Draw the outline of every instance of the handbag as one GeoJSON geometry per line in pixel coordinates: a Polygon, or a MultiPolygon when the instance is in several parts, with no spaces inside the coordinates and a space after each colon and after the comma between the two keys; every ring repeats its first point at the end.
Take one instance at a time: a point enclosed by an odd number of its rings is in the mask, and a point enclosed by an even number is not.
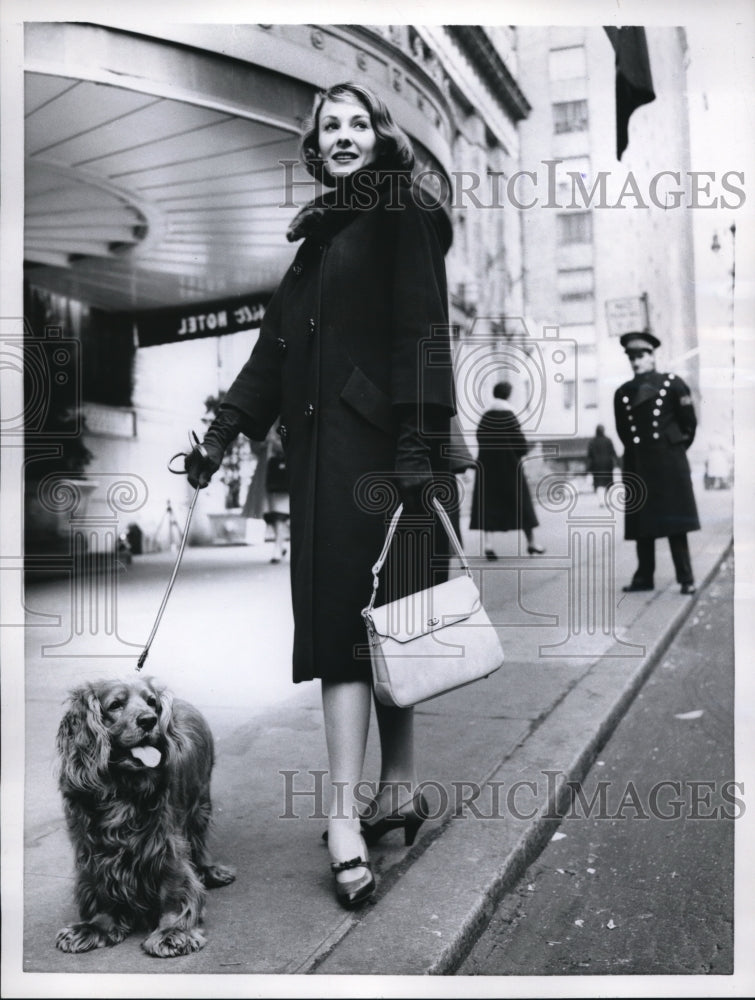
{"type": "Polygon", "coordinates": [[[403,509],[401,504],[393,515],[382,551],[373,568],[373,589],[370,602],[361,612],[366,625],[375,694],[380,703],[402,708],[409,707],[491,675],[503,664],[504,654],[498,635],[483,606],[462,548],[447,514],[437,499],[433,498],[434,507],[461,563],[465,574],[375,608],[380,571],[386,559],[403,509]]]}

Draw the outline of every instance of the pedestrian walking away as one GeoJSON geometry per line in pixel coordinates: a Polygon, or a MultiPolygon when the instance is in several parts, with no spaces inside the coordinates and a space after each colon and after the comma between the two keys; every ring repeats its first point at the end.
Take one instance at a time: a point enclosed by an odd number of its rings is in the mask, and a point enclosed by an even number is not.
{"type": "Polygon", "coordinates": [[[268,434],[265,461],[265,507],[262,518],[273,533],[273,555],[270,563],[280,563],[287,551],[288,528],[290,513],[286,456],[280,439],[279,426],[275,426],[268,434]]]}
{"type": "Polygon", "coordinates": [[[364,86],[346,82],[319,94],[301,140],[306,169],[329,190],[297,213],[287,237],[302,244],[267,309],[253,353],[229,389],[203,443],[209,459],[196,450],[186,462],[190,482],[205,484],[220,464],[227,445],[240,433],[261,441],[278,418],[287,467],[290,504],[291,578],[294,620],[293,681],[320,679],[331,791],[327,836],[337,900],[349,908],[363,902],[376,888],[366,847],[389,830],[400,828],[410,844],[425,813],[415,765],[412,710],[375,705],[381,748],[381,773],[374,800],[357,810],[373,693],[361,611],[367,601],[371,566],[384,543],[387,515],[404,502],[404,544],[394,545],[385,579],[387,601],[441,581],[448,568],[445,534],[431,515],[430,493],[449,484],[448,426],[455,409],[444,256],[451,243],[451,224],[441,206],[413,196],[410,178],[415,156],[407,136],[396,126],[386,105],[364,86]],[[432,336],[432,364],[422,366],[421,345],[432,336]]]}
{"type": "Polygon", "coordinates": [[[618,459],[613,442],[605,433],[604,425],[598,423],[595,434],[588,444],[586,471],[592,474],[594,492],[598,493],[600,506],[604,508],[606,490],[613,482],[613,470],[618,463],[618,459]]]}
{"type": "Polygon", "coordinates": [[[627,490],[625,517],[625,538],[636,542],[638,565],[631,582],[622,588],[625,592],[654,590],[655,539],[667,537],[681,594],[694,594],[696,590],[686,534],[700,528],[687,453],[696,433],[696,416],[690,389],[681,377],[673,373],[656,371],[655,351],[662,343],[654,335],[644,332],[629,332],[620,338],[635,376],[619,388],[613,397],[617,432],[624,446],[623,474],[627,490]]]}
{"type": "Polygon", "coordinates": [[[527,550],[530,555],[541,554],[546,550],[535,540],[534,530],[539,524],[532,501],[528,483],[520,461],[531,450],[509,401],[513,386],[507,381],[500,381],[493,387],[493,401],[490,407],[481,417],[476,434],[479,446],[477,469],[473,491],[470,529],[484,531],[484,554],[489,561],[497,559],[493,538],[494,531],[524,531],[527,543],[527,550]]]}

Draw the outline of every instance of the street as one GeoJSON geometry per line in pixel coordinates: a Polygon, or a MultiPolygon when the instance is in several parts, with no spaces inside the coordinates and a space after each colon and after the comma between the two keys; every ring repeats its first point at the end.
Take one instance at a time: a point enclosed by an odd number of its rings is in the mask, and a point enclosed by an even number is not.
{"type": "Polygon", "coordinates": [[[733,723],[734,671],[733,638],[734,564],[728,558],[600,754],[546,850],[527,871],[513,892],[505,895],[490,924],[458,971],[462,975],[731,974],[733,967],[734,824],[726,818],[744,814],[743,788],[734,786],[733,723]]]}
{"type": "MultiPolygon", "coordinates": [[[[489,614],[502,633],[507,661],[494,676],[418,707],[416,723],[421,773],[435,809],[409,850],[398,837],[387,837],[372,852],[379,884],[375,904],[347,916],[334,898],[316,799],[317,778],[326,763],[319,685],[290,683],[291,623],[287,564],[270,565],[267,546],[189,548],[144,670],[201,709],[215,734],[217,757],[213,783],[215,857],[237,869],[236,883],[210,894],[207,916],[208,947],[165,965],[142,953],[137,933],[115,948],[69,956],[54,948],[55,933],[73,917],[72,859],[55,782],[55,736],[67,690],[88,678],[132,674],[165,590],[175,555],[167,551],[135,559],[118,577],[116,594],[100,576],[73,586],[65,579],[39,580],[26,591],[24,866],[23,965],[28,974],[85,973],[386,974],[383,955],[391,953],[395,974],[454,973],[472,941],[467,929],[489,910],[499,884],[515,885],[521,871],[516,859],[552,832],[538,817],[548,798],[547,770],[579,779],[589,764],[588,748],[616,723],[628,693],[640,685],[658,642],[689,612],[699,614],[674,584],[668,551],[659,548],[658,590],[652,594],[620,594],[634,566],[634,549],[620,540],[620,528],[591,492],[576,496],[573,510],[539,509],[545,556],[519,556],[516,534],[501,537],[498,564],[481,559],[477,534],[463,532],[489,614]],[[489,782],[536,782],[536,795],[519,797],[524,815],[452,819],[461,794],[479,787],[485,808],[489,782]],[[617,542],[612,564],[595,564],[588,541],[606,535],[617,542]],[[616,601],[596,605],[588,583],[598,571],[616,601]],[[116,630],[97,629],[94,614],[110,600],[116,630]]],[[[690,538],[697,576],[702,584],[727,549],[731,535],[730,497],[700,492],[705,529],[690,538]]],[[[729,777],[726,766],[693,770],[661,753],[664,778],[729,777]]],[[[379,754],[374,726],[368,742],[365,775],[378,774],[379,754]]],[[[714,632],[724,661],[729,663],[731,617],[714,632]]],[[[673,721],[691,732],[708,732],[710,706],[701,720],[673,721]]],[[[718,606],[722,598],[702,590],[699,607],[718,606]]],[[[685,699],[673,712],[695,710],[699,699],[685,699]]],[[[588,821],[561,824],[570,833],[588,821]]],[[[633,914],[651,912],[637,899],[633,914]]],[[[528,974],[541,956],[528,954],[528,974]]],[[[563,879],[554,889],[565,900],[563,879]]],[[[565,862],[553,866],[581,870],[565,862]]]]}

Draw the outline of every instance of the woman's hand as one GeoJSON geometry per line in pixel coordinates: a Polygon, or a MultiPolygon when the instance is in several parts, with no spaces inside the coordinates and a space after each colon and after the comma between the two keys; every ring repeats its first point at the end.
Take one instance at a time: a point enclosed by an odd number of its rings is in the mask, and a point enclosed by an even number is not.
{"type": "Polygon", "coordinates": [[[434,479],[429,457],[430,451],[428,444],[421,434],[418,426],[415,407],[401,407],[396,451],[395,468],[396,480],[400,499],[404,507],[404,513],[410,515],[425,515],[430,514],[428,488],[434,479]]]}
{"type": "MultiPolygon", "coordinates": [[[[210,457],[209,453],[204,445],[194,447],[190,453],[185,457],[184,467],[189,483],[194,488],[205,488],[220,465],[220,461],[210,457]]],[[[222,460],[222,453],[220,459],[222,460]]]]}
{"type": "Polygon", "coordinates": [[[185,469],[190,485],[195,488],[205,488],[221,464],[227,447],[237,436],[241,429],[241,413],[231,406],[221,406],[216,417],[207,432],[201,444],[194,447],[185,460],[185,469]]]}

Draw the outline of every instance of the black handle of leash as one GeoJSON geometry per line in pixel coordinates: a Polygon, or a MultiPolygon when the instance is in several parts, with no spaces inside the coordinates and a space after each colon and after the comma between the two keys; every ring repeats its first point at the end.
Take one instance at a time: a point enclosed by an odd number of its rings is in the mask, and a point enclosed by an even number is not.
{"type": "MultiPolygon", "coordinates": [[[[137,672],[141,670],[146,660],[152,643],[174,585],[181,562],[186,544],[190,524],[201,487],[197,486],[192,497],[177,556],[171,576],[154,624],[146,644],[138,660],[136,667],[137,672]]],[[[208,457],[196,434],[193,430],[190,434],[190,444],[199,450],[203,457],[208,457]]],[[[177,457],[187,457],[185,453],[178,453],[169,460],[168,469],[175,474],[184,474],[185,470],[172,469],[171,465],[177,457]]]]}

